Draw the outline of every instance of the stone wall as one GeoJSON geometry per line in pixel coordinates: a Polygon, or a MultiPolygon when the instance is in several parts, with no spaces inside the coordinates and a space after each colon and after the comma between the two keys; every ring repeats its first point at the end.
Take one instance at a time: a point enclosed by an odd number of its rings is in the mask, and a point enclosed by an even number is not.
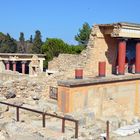
{"type": "Polygon", "coordinates": [[[23,78],[30,77],[28,75],[24,75],[17,72],[7,71],[3,72],[1,72],[0,75],[0,80],[5,81],[14,80],[23,78]]]}
{"type": "Polygon", "coordinates": [[[74,78],[74,73],[76,68],[83,68],[84,70],[84,75],[85,75],[87,71],[85,70],[86,68],[87,61],[89,58],[87,57],[89,57],[86,52],[85,49],[80,55],[70,54],[60,54],[56,59],[56,57],[51,61],[49,63],[48,68],[49,70],[58,71],[59,73],[63,73],[64,76],[65,74],[65,78],[74,78]]]}
{"type": "Polygon", "coordinates": [[[56,71],[61,70],[59,71],[64,71],[70,69],[70,67],[71,65],[71,68],[82,67],[86,66],[84,65],[84,61],[85,62],[87,57],[82,55],[66,54],[60,54],[58,58],[55,57],[52,62],[49,62],[49,66],[48,69],[51,69],[56,71]]]}
{"type": "Polygon", "coordinates": [[[89,62],[90,67],[93,71],[93,75],[97,75],[98,73],[98,65],[99,61],[105,61],[106,63],[106,73],[109,75],[115,72],[115,68],[117,56],[117,48],[118,40],[116,38],[112,38],[109,34],[105,34],[103,33],[103,29],[99,28],[96,24],[92,29],[92,33],[91,31],[89,42],[88,45],[90,56],[90,60],[89,58],[90,64],[89,62]]]}
{"type": "Polygon", "coordinates": [[[48,69],[53,70],[66,72],[65,76],[70,75],[68,76],[73,77],[74,73],[74,69],[78,67],[82,67],[84,70],[84,75],[85,77],[92,76],[90,77],[97,76],[98,74],[98,65],[99,61],[105,61],[106,63],[106,73],[109,75],[115,72],[115,68],[117,56],[117,48],[118,40],[114,38],[112,38],[109,34],[105,34],[103,33],[103,29],[99,28],[96,24],[92,29],[92,30],[87,48],[87,49],[83,51],[80,55],[66,54],[61,54],[57,57],[59,58],[54,58],[53,60],[49,62],[48,69]]]}

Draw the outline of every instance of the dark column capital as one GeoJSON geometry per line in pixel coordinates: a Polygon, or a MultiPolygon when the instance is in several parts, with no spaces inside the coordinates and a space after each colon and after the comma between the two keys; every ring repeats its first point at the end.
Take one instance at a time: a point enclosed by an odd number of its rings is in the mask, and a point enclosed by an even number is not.
{"type": "Polygon", "coordinates": [[[5,65],[6,64],[7,64],[11,63],[7,60],[4,60],[5,65]]]}
{"type": "Polygon", "coordinates": [[[22,64],[26,64],[28,62],[26,61],[21,61],[22,64]]]}
{"type": "Polygon", "coordinates": [[[121,42],[127,42],[128,40],[128,38],[119,38],[117,39],[121,42]]]}
{"type": "Polygon", "coordinates": [[[16,64],[17,62],[16,61],[12,61],[12,64],[16,64]]]}
{"type": "Polygon", "coordinates": [[[140,42],[137,42],[136,45],[137,46],[139,47],[140,46],[140,42]]]}

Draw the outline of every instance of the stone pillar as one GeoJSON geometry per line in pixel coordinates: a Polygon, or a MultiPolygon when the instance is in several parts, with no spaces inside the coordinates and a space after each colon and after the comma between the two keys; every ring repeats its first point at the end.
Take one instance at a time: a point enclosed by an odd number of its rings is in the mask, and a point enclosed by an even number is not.
{"type": "Polygon", "coordinates": [[[140,73],[140,43],[137,43],[136,46],[136,56],[135,69],[135,73],[140,73]]]}
{"type": "Polygon", "coordinates": [[[83,69],[79,68],[75,69],[75,79],[83,79],[83,69]]]}
{"type": "Polygon", "coordinates": [[[98,68],[98,72],[99,74],[98,73],[99,77],[105,77],[106,73],[106,62],[104,61],[100,62],[99,63],[98,68]]]}
{"type": "Polygon", "coordinates": [[[10,64],[8,60],[6,61],[4,61],[6,65],[6,70],[10,70],[10,64]]]}
{"type": "Polygon", "coordinates": [[[25,74],[26,66],[26,61],[22,61],[21,64],[22,62],[22,74],[25,74]]]}
{"type": "Polygon", "coordinates": [[[118,51],[118,75],[124,75],[125,73],[125,65],[126,51],[126,41],[121,41],[119,42],[118,51]]]}
{"type": "Polygon", "coordinates": [[[12,62],[13,66],[13,71],[16,71],[16,61],[14,61],[12,62]]]}

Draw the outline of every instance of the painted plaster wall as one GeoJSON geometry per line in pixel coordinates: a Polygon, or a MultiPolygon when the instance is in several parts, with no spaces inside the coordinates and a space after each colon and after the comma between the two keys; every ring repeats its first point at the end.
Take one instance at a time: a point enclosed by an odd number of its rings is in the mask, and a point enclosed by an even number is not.
{"type": "Polygon", "coordinates": [[[87,86],[79,87],[74,87],[72,88],[59,86],[58,89],[58,105],[61,111],[66,112],[71,112],[76,111],[80,109],[91,108],[93,108],[96,115],[97,116],[106,115],[107,111],[110,111],[110,116],[113,113],[117,112],[117,109],[122,108],[122,111],[130,111],[135,114],[139,113],[140,111],[140,81],[129,81],[125,82],[121,82],[108,84],[103,84],[87,86]],[[116,110],[115,108],[116,106],[116,110]]]}

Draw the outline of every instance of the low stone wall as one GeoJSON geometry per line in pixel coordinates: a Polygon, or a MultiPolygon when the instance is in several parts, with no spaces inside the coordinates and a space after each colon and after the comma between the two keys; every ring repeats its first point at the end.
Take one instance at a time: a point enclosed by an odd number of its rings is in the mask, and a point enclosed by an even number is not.
{"type": "Polygon", "coordinates": [[[18,74],[11,73],[1,72],[0,75],[0,80],[4,81],[13,80],[24,78],[28,77],[28,75],[18,74]]]}
{"type": "MultiPolygon", "coordinates": [[[[111,81],[107,82],[107,79],[105,82],[101,82],[97,83],[95,79],[87,81],[87,82],[84,86],[84,82],[78,85],[78,84],[74,86],[74,84],[69,84],[70,82],[68,81],[64,83],[59,84],[58,91],[58,105],[61,111],[66,112],[71,112],[76,111],[82,109],[91,108],[95,111],[95,116],[105,116],[114,115],[119,117],[126,116],[136,115],[136,114],[140,113],[140,95],[139,97],[140,91],[140,80],[132,79],[125,80],[119,81],[119,79],[115,81],[111,82],[111,81]]],[[[76,84],[76,79],[75,82],[76,84]]]]}

